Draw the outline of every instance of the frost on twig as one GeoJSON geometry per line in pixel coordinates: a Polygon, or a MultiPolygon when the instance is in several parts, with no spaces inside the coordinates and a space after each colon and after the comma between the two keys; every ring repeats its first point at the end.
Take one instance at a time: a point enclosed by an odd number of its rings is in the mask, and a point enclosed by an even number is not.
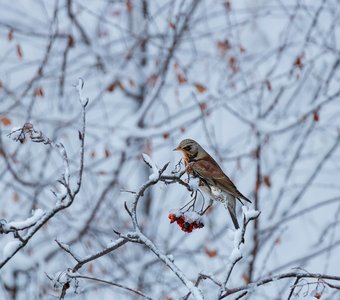
{"type": "Polygon", "coordinates": [[[59,240],[55,240],[55,241],[61,249],[62,249],[66,252],[70,254],[77,262],[80,262],[81,259],[72,251],[69,245],[58,241],[59,240]]]}
{"type": "Polygon", "coordinates": [[[51,139],[44,135],[42,131],[36,130],[33,125],[34,124],[29,123],[25,123],[22,128],[16,128],[11,131],[8,135],[10,137],[14,140],[23,143],[29,138],[32,142],[41,143],[48,145],[57,150],[63,160],[64,166],[64,171],[63,178],[66,185],[70,184],[69,183],[70,175],[69,163],[66,151],[64,146],[61,142],[57,143],[52,141],[51,139]]]}
{"type": "Polygon", "coordinates": [[[260,211],[255,210],[253,209],[249,209],[247,206],[243,205],[242,208],[243,213],[245,220],[246,223],[257,218],[260,214],[260,211]]]}
{"type": "MultiPolygon", "coordinates": [[[[16,239],[8,244],[5,250],[6,254],[0,261],[0,269],[19,251],[26,245],[29,241],[42,227],[45,224],[60,211],[70,206],[73,202],[80,189],[81,185],[84,166],[84,153],[86,114],[86,107],[88,103],[88,99],[84,100],[82,95],[83,81],[80,79],[76,88],[79,94],[79,99],[82,106],[82,127],[78,134],[81,141],[80,150],[80,162],[76,187],[73,190],[70,183],[70,171],[68,157],[64,145],[60,142],[54,142],[41,131],[35,129],[32,123],[26,123],[20,128],[13,129],[8,136],[14,140],[23,143],[28,139],[36,143],[42,143],[51,147],[56,150],[57,150],[63,161],[64,168],[63,173],[62,180],[58,180],[62,187],[61,193],[53,192],[57,199],[55,207],[45,212],[41,210],[37,210],[32,217],[25,221],[8,223],[5,221],[0,221],[0,233],[7,233],[12,231],[16,239]],[[18,230],[28,229],[26,234],[23,236],[19,235],[18,230]]],[[[66,289],[64,290],[66,294],[66,289]]]]}
{"type": "Polygon", "coordinates": [[[18,240],[14,240],[9,242],[4,246],[3,251],[3,257],[5,258],[10,257],[21,247],[22,243],[22,242],[18,240]]]}
{"type": "Polygon", "coordinates": [[[230,254],[228,259],[229,261],[226,267],[225,272],[223,283],[220,288],[219,293],[219,299],[226,290],[226,286],[230,278],[232,272],[235,266],[243,257],[242,251],[244,247],[244,239],[246,231],[247,226],[249,222],[255,219],[260,215],[260,211],[257,211],[253,209],[249,209],[244,206],[243,207],[243,221],[242,227],[236,230],[232,233],[231,237],[233,241],[233,249],[230,254]]]}
{"type": "Polygon", "coordinates": [[[21,221],[13,221],[8,223],[4,222],[0,222],[0,234],[3,233],[7,233],[22,230],[29,228],[33,226],[45,215],[45,211],[41,210],[42,209],[38,209],[34,211],[33,212],[33,216],[25,220],[21,221]]]}
{"type": "Polygon", "coordinates": [[[147,154],[143,153],[142,156],[145,163],[151,168],[152,172],[153,173],[149,176],[149,180],[156,180],[159,176],[160,175],[158,167],[156,165],[151,158],[147,154]]]}
{"type": "Polygon", "coordinates": [[[80,78],[79,77],[78,84],[76,85],[76,89],[77,91],[79,96],[79,100],[82,106],[85,107],[87,106],[89,99],[83,95],[84,81],[80,78]]]}

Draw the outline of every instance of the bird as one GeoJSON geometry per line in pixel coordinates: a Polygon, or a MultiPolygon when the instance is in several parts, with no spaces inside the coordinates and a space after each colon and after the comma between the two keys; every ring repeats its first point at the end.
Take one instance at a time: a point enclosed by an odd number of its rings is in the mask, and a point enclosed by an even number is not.
{"type": "Polygon", "coordinates": [[[184,159],[187,175],[199,178],[199,188],[212,199],[208,207],[212,205],[212,200],[222,202],[227,210],[228,210],[235,228],[236,229],[240,228],[236,215],[236,198],[244,205],[242,199],[250,203],[252,202],[241,193],[227,175],[226,175],[218,164],[210,155],[199,143],[192,139],[183,139],[173,151],[182,151],[184,159]]]}

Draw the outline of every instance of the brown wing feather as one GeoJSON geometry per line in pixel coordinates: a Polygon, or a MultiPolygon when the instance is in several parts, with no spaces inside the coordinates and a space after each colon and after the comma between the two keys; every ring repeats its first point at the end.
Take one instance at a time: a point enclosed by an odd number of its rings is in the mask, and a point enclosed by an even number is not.
{"type": "Polygon", "coordinates": [[[249,202],[252,202],[244,196],[236,187],[226,174],[222,170],[213,158],[210,157],[203,160],[199,160],[195,162],[191,163],[192,170],[205,180],[209,184],[215,185],[224,191],[234,196],[234,197],[243,199],[249,202]]]}

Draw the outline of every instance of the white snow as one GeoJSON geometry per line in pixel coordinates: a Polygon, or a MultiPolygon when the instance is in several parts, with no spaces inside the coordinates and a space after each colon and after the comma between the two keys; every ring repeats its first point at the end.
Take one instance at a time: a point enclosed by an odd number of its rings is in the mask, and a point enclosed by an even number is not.
{"type": "Polygon", "coordinates": [[[68,280],[67,273],[64,271],[59,271],[58,273],[57,271],[53,277],[53,284],[54,288],[61,288],[68,280]]]}
{"type": "Polygon", "coordinates": [[[191,175],[188,181],[188,183],[190,187],[193,191],[197,191],[199,188],[199,183],[200,179],[197,177],[193,177],[191,175]]]}
{"type": "Polygon", "coordinates": [[[22,243],[18,240],[13,240],[15,241],[11,241],[6,244],[3,249],[3,254],[4,258],[6,258],[12,256],[15,251],[20,247],[22,243]]]}
{"type": "Polygon", "coordinates": [[[54,191],[52,191],[54,195],[58,198],[58,200],[56,204],[57,206],[60,205],[60,201],[67,195],[67,191],[66,187],[62,184],[59,184],[57,188],[58,188],[58,191],[52,190],[54,191]]]}
{"type": "Polygon", "coordinates": [[[229,256],[229,260],[232,262],[234,262],[239,259],[242,258],[242,253],[240,249],[236,248],[234,248],[229,256]]]}
{"type": "Polygon", "coordinates": [[[61,242],[59,242],[66,251],[70,251],[70,246],[68,244],[61,242]]]}
{"type": "Polygon", "coordinates": [[[174,256],[170,254],[168,255],[167,256],[171,262],[174,262],[174,256]]]}
{"type": "Polygon", "coordinates": [[[234,238],[233,240],[234,244],[234,248],[238,248],[238,245],[241,243],[242,239],[242,229],[240,228],[234,231],[234,238]]]}
{"type": "Polygon", "coordinates": [[[19,137],[22,132],[22,127],[15,127],[13,128],[12,128],[9,134],[11,139],[15,141],[17,141],[19,137]]]}
{"type": "Polygon", "coordinates": [[[201,220],[201,214],[200,216],[197,212],[193,211],[189,211],[184,214],[186,218],[186,222],[187,221],[190,223],[192,223],[196,221],[201,220]]]}
{"type": "Polygon", "coordinates": [[[149,180],[157,180],[159,176],[159,170],[155,163],[153,161],[150,157],[150,156],[144,153],[142,155],[145,162],[150,166],[152,170],[152,174],[149,176],[149,180]]]}
{"type": "Polygon", "coordinates": [[[32,210],[33,216],[23,221],[14,221],[7,224],[5,224],[6,228],[11,229],[9,228],[14,228],[20,230],[33,226],[36,222],[37,223],[40,218],[45,215],[45,211],[44,211],[41,209],[37,209],[33,211],[32,210]]]}
{"type": "Polygon", "coordinates": [[[142,234],[139,234],[139,238],[143,243],[146,246],[152,251],[169,267],[186,286],[190,291],[195,299],[198,300],[202,299],[203,300],[204,298],[201,291],[189,280],[186,277],[182,271],[169,259],[167,255],[165,255],[154,245],[152,241],[142,234]]]}
{"type": "MultiPolygon", "coordinates": [[[[23,271],[29,270],[35,267],[37,263],[36,259],[31,256],[26,255],[26,254],[21,251],[20,251],[12,258],[14,259],[9,260],[8,264],[4,266],[2,270],[1,279],[2,283],[3,283],[10,287],[13,287],[20,282],[22,278],[19,276],[15,276],[15,274],[18,270],[23,271]]],[[[25,275],[24,282],[26,282],[26,277],[25,275]]],[[[10,246],[11,247],[15,245],[10,246]]]]}
{"type": "Polygon", "coordinates": [[[242,208],[243,213],[246,219],[247,222],[249,219],[257,217],[260,213],[259,211],[253,209],[249,209],[247,206],[243,205],[242,208]]]}
{"type": "Polygon", "coordinates": [[[63,160],[64,168],[64,177],[66,184],[69,184],[70,174],[69,164],[68,163],[66,150],[65,150],[64,146],[60,146],[62,147],[58,147],[58,149],[63,160]]]}
{"type": "Polygon", "coordinates": [[[83,88],[84,82],[83,80],[79,78],[78,80],[78,84],[76,86],[76,90],[78,91],[80,102],[83,104],[87,102],[86,97],[83,96],[83,88]]]}

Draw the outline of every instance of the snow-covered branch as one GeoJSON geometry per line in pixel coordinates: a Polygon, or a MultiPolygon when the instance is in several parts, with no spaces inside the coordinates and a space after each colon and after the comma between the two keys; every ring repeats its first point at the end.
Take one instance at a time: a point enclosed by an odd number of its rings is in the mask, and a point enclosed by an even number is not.
{"type": "MultiPolygon", "coordinates": [[[[0,263],[0,270],[20,249],[24,248],[29,241],[42,227],[45,224],[60,211],[70,206],[73,202],[80,189],[84,164],[84,146],[86,115],[86,108],[88,101],[83,102],[80,96],[82,107],[82,129],[79,133],[79,137],[81,141],[80,152],[80,163],[77,181],[77,186],[72,193],[70,181],[70,170],[68,156],[64,145],[60,142],[54,142],[41,131],[36,130],[31,123],[25,123],[23,127],[19,129],[15,129],[8,135],[13,139],[22,143],[28,138],[33,142],[40,143],[51,146],[52,148],[57,150],[63,160],[64,170],[61,181],[58,182],[62,185],[63,192],[59,193],[52,191],[56,198],[56,206],[48,211],[36,210],[33,216],[25,221],[7,223],[3,220],[0,225],[0,232],[3,233],[14,232],[14,237],[19,239],[8,243],[9,246],[5,247],[7,249],[0,263]],[[18,230],[27,230],[26,235],[19,235],[18,230]]],[[[79,93],[80,86],[79,88],[80,81],[77,87],[79,93]]]]}
{"type": "Polygon", "coordinates": [[[44,210],[38,209],[34,211],[32,217],[22,221],[12,221],[8,223],[4,222],[0,220],[0,234],[2,233],[6,233],[24,230],[29,228],[35,225],[45,214],[44,210]]]}
{"type": "MultiPolygon", "coordinates": [[[[336,276],[332,275],[316,273],[300,272],[291,272],[287,273],[283,273],[276,275],[269,276],[250,283],[246,285],[235,288],[227,289],[224,294],[223,293],[219,299],[227,298],[230,295],[244,291],[247,293],[253,291],[257,287],[265,285],[269,283],[284,279],[291,278],[295,278],[299,280],[303,278],[311,278],[318,279],[321,283],[326,285],[334,289],[340,290],[340,281],[340,276],[336,276]],[[329,281],[335,281],[339,282],[339,284],[337,285],[327,282],[329,281]]],[[[295,286],[290,287],[293,289],[295,286]]],[[[316,284],[318,283],[313,283],[316,284]]]]}
{"type": "Polygon", "coordinates": [[[244,240],[247,227],[250,221],[254,220],[260,216],[260,212],[253,209],[249,209],[245,206],[242,207],[243,213],[243,222],[242,227],[238,229],[233,232],[233,249],[229,256],[229,262],[226,267],[223,283],[219,291],[219,299],[226,289],[226,286],[230,278],[232,272],[236,264],[241,260],[243,256],[242,251],[244,245],[245,239],[244,240]]]}
{"type": "Polygon", "coordinates": [[[64,184],[67,186],[69,184],[70,174],[69,159],[68,161],[67,153],[64,146],[61,142],[54,142],[49,138],[41,131],[36,130],[31,123],[25,123],[22,128],[16,128],[11,131],[12,132],[7,135],[15,141],[20,141],[18,142],[23,143],[27,140],[27,136],[32,142],[38,143],[42,143],[46,145],[49,145],[57,151],[61,157],[63,161],[64,168],[63,177],[64,184]]]}

